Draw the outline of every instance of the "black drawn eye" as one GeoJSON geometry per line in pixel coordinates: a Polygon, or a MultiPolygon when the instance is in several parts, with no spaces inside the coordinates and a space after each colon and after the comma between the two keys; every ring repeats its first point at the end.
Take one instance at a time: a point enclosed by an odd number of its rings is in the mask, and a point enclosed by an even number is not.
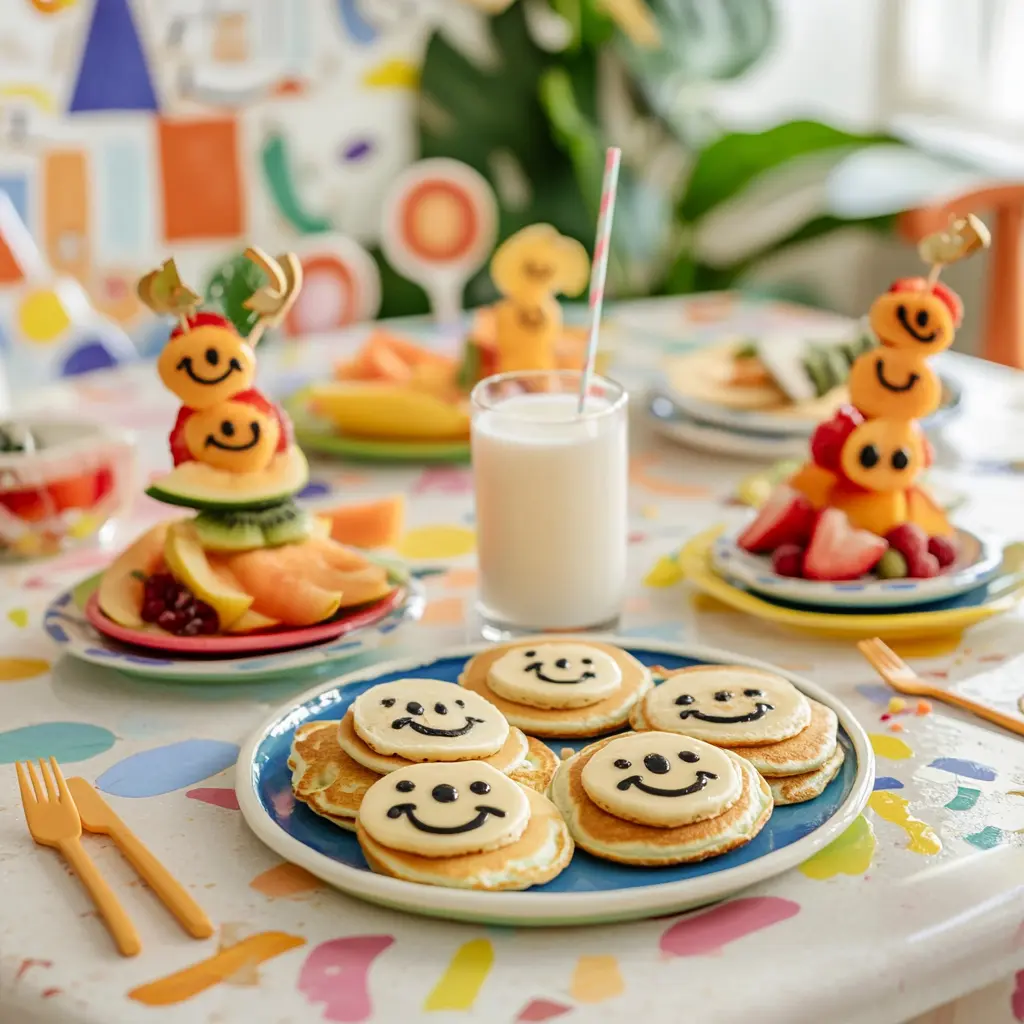
{"type": "Polygon", "coordinates": [[[680,751],[678,755],[683,762],[692,763],[699,761],[699,755],[690,751],[680,751]]]}
{"type": "Polygon", "coordinates": [[[386,698],[381,700],[381,705],[386,708],[391,708],[396,702],[395,698],[386,698]]]}
{"type": "Polygon", "coordinates": [[[411,700],[406,706],[407,713],[411,715],[423,715],[425,710],[422,704],[411,700]]]}
{"type": "Polygon", "coordinates": [[[689,694],[681,694],[675,701],[675,705],[689,705],[694,703],[694,697],[689,694]]]}
{"type": "Polygon", "coordinates": [[[454,702],[458,707],[463,708],[465,707],[465,703],[462,699],[458,699],[454,702]]]}
{"type": "Polygon", "coordinates": [[[759,689],[746,689],[743,694],[748,697],[759,697],[763,695],[763,691],[759,689]]]}
{"type": "Polygon", "coordinates": [[[529,658],[532,658],[536,656],[536,651],[534,650],[529,650],[525,652],[525,656],[529,658]]]}
{"type": "Polygon", "coordinates": [[[594,661],[590,658],[583,658],[581,662],[585,665],[592,665],[594,661]]]}
{"type": "Polygon", "coordinates": [[[661,754],[647,754],[644,759],[644,764],[647,769],[653,773],[661,775],[666,774],[670,771],[670,765],[667,759],[661,754]]]}
{"type": "Polygon", "coordinates": [[[458,799],[458,793],[454,786],[447,784],[439,784],[433,788],[431,794],[434,800],[440,803],[451,803],[458,799]]]}
{"type": "Polygon", "coordinates": [[[470,789],[474,794],[482,796],[490,792],[491,788],[489,784],[483,781],[475,781],[470,785],[470,789]]]}
{"type": "Polygon", "coordinates": [[[442,703],[439,702],[434,705],[434,710],[437,714],[442,715],[447,715],[447,710],[446,706],[442,703]]]}
{"type": "Polygon", "coordinates": [[[631,766],[631,762],[626,759],[620,758],[613,762],[614,767],[623,770],[629,769],[631,766]]]}
{"type": "Polygon", "coordinates": [[[728,691],[719,691],[714,694],[714,699],[719,702],[727,702],[733,698],[733,694],[728,691]]]}
{"type": "Polygon", "coordinates": [[[412,792],[415,788],[415,783],[408,779],[399,781],[396,785],[396,791],[403,793],[407,793],[412,792]]]}

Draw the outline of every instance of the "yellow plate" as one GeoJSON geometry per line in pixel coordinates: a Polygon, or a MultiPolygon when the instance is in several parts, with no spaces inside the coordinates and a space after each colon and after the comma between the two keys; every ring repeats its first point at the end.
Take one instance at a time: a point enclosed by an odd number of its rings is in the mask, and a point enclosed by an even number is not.
{"type": "Polygon", "coordinates": [[[1004,569],[1007,574],[989,584],[989,595],[982,603],[930,611],[862,614],[848,614],[802,610],[775,604],[751,594],[716,575],[711,566],[710,555],[715,540],[725,528],[718,526],[691,539],[678,554],[677,561],[685,579],[698,589],[728,606],[761,619],[819,635],[847,639],[878,637],[884,640],[912,640],[959,631],[1012,608],[1024,594],[1024,578],[1019,574],[1024,560],[1024,547],[1013,544],[1005,550],[1004,569]]]}

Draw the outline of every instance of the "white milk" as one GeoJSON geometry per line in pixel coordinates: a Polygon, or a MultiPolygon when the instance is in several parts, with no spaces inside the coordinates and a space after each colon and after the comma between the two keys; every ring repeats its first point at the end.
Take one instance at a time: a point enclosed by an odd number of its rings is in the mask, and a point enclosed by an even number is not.
{"type": "Polygon", "coordinates": [[[476,519],[482,612],[488,622],[522,629],[580,629],[613,624],[620,614],[625,593],[627,532],[627,437],[625,405],[610,413],[611,405],[605,398],[588,397],[586,417],[576,419],[577,397],[572,394],[520,394],[506,399],[494,409],[476,411],[472,431],[472,459],[476,498],[476,519]]]}

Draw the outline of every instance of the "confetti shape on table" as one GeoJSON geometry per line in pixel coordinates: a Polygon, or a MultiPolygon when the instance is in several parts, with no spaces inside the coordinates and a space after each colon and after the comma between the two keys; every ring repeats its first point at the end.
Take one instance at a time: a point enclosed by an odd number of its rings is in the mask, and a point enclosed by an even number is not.
{"type": "Polygon", "coordinates": [[[364,935],[331,940],[320,944],[311,951],[302,968],[297,986],[311,1005],[324,1004],[322,1020],[346,1024],[359,1024],[372,1018],[373,1012],[369,986],[369,972],[376,958],[394,943],[393,935],[364,935]]]}
{"type": "Polygon", "coordinates": [[[912,852],[922,855],[931,856],[938,854],[942,848],[941,841],[930,825],[910,814],[908,800],[889,792],[873,792],[869,798],[868,805],[880,818],[901,828],[907,835],[910,840],[906,848],[912,852]]]}
{"type": "Polygon", "coordinates": [[[457,950],[444,973],[424,1002],[424,1011],[455,1010],[471,1010],[478,995],[492,968],[494,961],[494,951],[491,942],[485,939],[477,939],[466,943],[457,950]]]}
{"type": "Polygon", "coordinates": [[[680,566],[676,558],[667,555],[660,558],[644,578],[643,582],[645,586],[656,588],[665,588],[673,586],[683,579],[683,574],[680,566]]]}
{"type": "Polygon", "coordinates": [[[913,751],[905,741],[894,736],[878,733],[868,734],[873,750],[877,756],[893,760],[903,760],[913,757],[913,751]]]}
{"type": "Polygon", "coordinates": [[[318,878],[302,868],[289,863],[282,863],[263,872],[250,881],[249,886],[270,899],[295,896],[322,888],[323,884],[318,878]]]}
{"type": "Polygon", "coordinates": [[[980,781],[994,781],[998,775],[995,770],[983,764],[970,760],[947,756],[938,758],[930,762],[928,767],[948,772],[955,775],[980,781]]]}
{"type": "Polygon", "coordinates": [[[236,791],[230,788],[206,787],[189,790],[186,794],[186,798],[229,810],[238,810],[239,806],[236,791]]]}
{"type": "Polygon", "coordinates": [[[52,756],[62,764],[81,762],[103,753],[110,749],[116,741],[115,735],[106,728],[86,723],[64,722],[50,722],[21,727],[0,733],[0,764],[52,756]]]}
{"type": "Polygon", "coordinates": [[[899,790],[904,788],[904,783],[895,778],[886,776],[876,777],[873,787],[873,791],[894,790],[899,790]]]}
{"type": "Polygon", "coordinates": [[[570,988],[570,993],[575,1000],[583,1003],[594,1004],[603,1002],[621,995],[625,987],[617,959],[609,955],[581,956],[577,961],[574,971],[570,988]]]}
{"type": "Polygon", "coordinates": [[[970,787],[959,786],[956,795],[944,806],[948,809],[958,811],[963,811],[972,809],[975,805],[980,795],[980,790],[970,787]]]}
{"type": "Polygon", "coordinates": [[[129,991],[128,998],[148,1006],[164,1006],[177,1005],[221,983],[228,981],[245,969],[255,967],[275,957],[305,944],[306,939],[282,932],[269,931],[259,933],[221,950],[213,956],[174,973],[129,991]]]}
{"type": "Polygon", "coordinates": [[[475,532],[465,527],[452,525],[435,525],[414,528],[408,531],[397,546],[398,554],[407,559],[443,559],[459,557],[471,553],[475,548],[475,532]]]}
{"type": "Polygon", "coordinates": [[[381,245],[388,262],[404,275],[422,286],[428,295],[434,315],[441,323],[454,324],[461,315],[464,285],[480,267],[493,247],[497,231],[497,203],[489,184],[477,171],[457,161],[441,158],[418,161],[395,179],[383,203],[384,214],[381,232],[381,245]]]}
{"type": "Polygon", "coordinates": [[[421,619],[421,625],[448,626],[458,625],[465,622],[465,601],[459,597],[443,597],[428,602],[421,619]]]}
{"type": "Polygon", "coordinates": [[[115,764],[102,773],[96,781],[97,789],[115,796],[137,798],[157,796],[185,788],[219,773],[233,766],[238,756],[239,749],[237,745],[217,740],[191,739],[136,753],[115,764]]]}
{"type": "Polygon", "coordinates": [[[683,957],[713,955],[718,954],[727,944],[793,917],[801,910],[799,904],[785,898],[767,896],[741,898],[675,922],[662,934],[659,945],[661,952],[670,957],[683,957]]]}
{"type": "Polygon", "coordinates": [[[629,466],[629,479],[632,484],[664,497],[697,498],[707,497],[709,493],[708,488],[702,486],[686,484],[666,479],[652,471],[659,466],[659,461],[655,455],[639,455],[631,458],[629,466]]]}
{"type": "Polygon", "coordinates": [[[876,847],[875,835],[871,824],[863,815],[859,815],[847,830],[808,860],[799,869],[806,877],[818,880],[827,880],[841,874],[854,876],[864,874],[870,867],[876,847]]]}
{"type": "Polygon", "coordinates": [[[26,628],[29,620],[29,614],[27,610],[23,608],[17,608],[9,611],[7,615],[8,620],[18,628],[26,628]]]}
{"type": "Polygon", "coordinates": [[[1003,842],[1004,834],[1002,830],[994,826],[989,825],[985,827],[978,832],[965,836],[965,841],[979,849],[988,851],[1003,842]]]}
{"type": "Polygon", "coordinates": [[[556,1018],[572,1011],[573,1007],[542,998],[540,999],[533,999],[523,1007],[515,1018],[516,1024],[536,1024],[556,1018]]]}
{"type": "MultiPolygon", "coordinates": [[[[50,670],[50,663],[44,659],[26,658],[0,658],[0,683],[9,682],[16,682],[34,678],[44,674],[50,670]]],[[[25,621],[27,625],[27,612],[25,621]]]]}

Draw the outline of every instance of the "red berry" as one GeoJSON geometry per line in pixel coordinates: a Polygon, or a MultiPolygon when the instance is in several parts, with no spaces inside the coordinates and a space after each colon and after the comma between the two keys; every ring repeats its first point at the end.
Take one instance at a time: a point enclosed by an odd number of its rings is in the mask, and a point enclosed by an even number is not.
{"type": "Polygon", "coordinates": [[[786,485],[780,485],[773,492],[754,520],[737,539],[738,546],[744,550],[754,553],[768,554],[784,544],[805,544],[815,519],[815,511],[807,499],[786,485]]]}
{"type": "Polygon", "coordinates": [[[918,525],[908,522],[895,527],[886,534],[886,539],[891,547],[903,555],[909,565],[913,557],[928,553],[928,536],[918,525]]]}
{"type": "Polygon", "coordinates": [[[938,575],[941,570],[938,559],[933,555],[925,551],[906,556],[909,578],[930,578],[938,575]]]}
{"type": "Polygon", "coordinates": [[[928,550],[938,561],[940,568],[946,568],[955,562],[958,554],[956,543],[951,538],[942,536],[931,537],[928,543],[928,550]]]}
{"type": "Polygon", "coordinates": [[[772,563],[773,571],[779,575],[789,577],[802,577],[804,552],[800,546],[793,544],[786,544],[777,548],[772,557],[772,563]]]}
{"type": "Polygon", "coordinates": [[[803,561],[803,571],[806,578],[828,581],[837,581],[857,579],[875,567],[888,547],[885,540],[868,531],[854,528],[843,511],[833,508],[827,508],[819,516],[803,561]]]}
{"type": "Polygon", "coordinates": [[[810,445],[813,461],[820,467],[834,471],[839,470],[841,451],[846,440],[856,427],[865,421],[863,415],[853,406],[843,405],[831,419],[820,424],[813,433],[810,445]]]}

